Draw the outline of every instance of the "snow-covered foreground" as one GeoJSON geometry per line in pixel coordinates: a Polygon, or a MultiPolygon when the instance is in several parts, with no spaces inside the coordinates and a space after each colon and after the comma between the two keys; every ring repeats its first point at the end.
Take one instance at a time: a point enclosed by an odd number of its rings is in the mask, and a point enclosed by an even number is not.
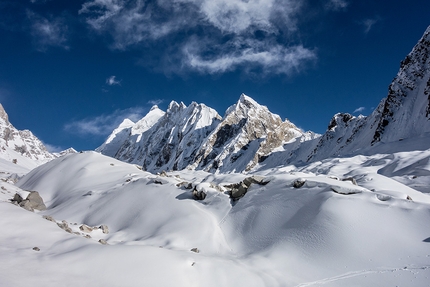
{"type": "Polygon", "coordinates": [[[265,185],[252,184],[245,196],[234,203],[225,192],[217,191],[226,185],[242,181],[250,175],[238,174],[211,174],[200,171],[173,172],[158,176],[140,170],[135,166],[92,152],[68,155],[50,162],[33,170],[15,185],[1,181],[0,207],[0,286],[249,286],[428,286],[430,279],[430,179],[430,150],[421,151],[331,159],[301,167],[288,166],[259,172],[269,183],[265,185]],[[33,213],[6,202],[17,192],[21,192],[19,188],[39,191],[48,207],[46,211],[33,213]],[[201,201],[193,200],[191,193],[182,182],[192,183],[198,190],[206,192],[206,198],[201,201]],[[85,232],[79,229],[83,223],[91,227],[107,225],[110,233],[105,233],[100,229],[85,232]],[[66,220],[71,234],[57,226],[66,220]],[[358,185],[335,179],[354,178],[358,185]],[[56,222],[43,219],[43,215],[52,217],[56,222]],[[107,240],[107,245],[99,244],[100,239],[107,240]]]}

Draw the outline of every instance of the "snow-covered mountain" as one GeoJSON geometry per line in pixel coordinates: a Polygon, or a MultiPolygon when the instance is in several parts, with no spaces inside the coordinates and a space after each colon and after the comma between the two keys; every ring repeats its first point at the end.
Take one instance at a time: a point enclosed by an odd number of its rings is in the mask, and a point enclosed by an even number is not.
{"type": "Polygon", "coordinates": [[[223,119],[215,129],[209,136],[201,148],[197,157],[196,166],[207,171],[213,171],[228,172],[232,171],[239,172],[250,170],[253,167],[263,158],[269,154],[276,148],[296,137],[302,136],[303,133],[293,124],[287,120],[283,122],[279,116],[270,112],[267,107],[260,105],[250,97],[242,94],[236,104],[228,108],[223,119]]]}
{"type": "Polygon", "coordinates": [[[142,165],[145,170],[154,172],[163,170],[200,169],[224,172],[249,170],[276,148],[296,137],[302,136],[303,132],[287,120],[283,122],[279,116],[271,113],[265,106],[261,106],[251,98],[245,95],[241,95],[237,103],[228,108],[223,118],[214,110],[202,104],[192,103],[187,107],[184,103],[171,102],[166,112],[161,111],[158,107],[154,106],[144,118],[136,123],[126,119],[120,125],[96,151],[126,162],[142,165]]]}
{"type": "Polygon", "coordinates": [[[15,163],[20,166],[30,169],[47,162],[55,158],[55,156],[49,152],[41,141],[28,130],[17,130],[9,121],[8,115],[0,103],[0,159],[15,163]]]}
{"type": "Polygon", "coordinates": [[[127,119],[110,135],[105,143],[96,150],[103,154],[111,156],[126,162],[139,164],[146,170],[152,171],[171,170],[181,170],[194,163],[196,155],[203,142],[213,129],[217,126],[221,119],[216,111],[202,104],[192,103],[187,107],[185,104],[172,101],[169,106],[166,112],[162,111],[155,105],[146,116],[136,123],[134,123],[127,119]]]}
{"type": "Polygon", "coordinates": [[[259,167],[264,169],[284,164],[292,164],[302,162],[311,162],[325,159],[330,157],[345,156],[359,154],[373,154],[389,143],[394,147],[396,141],[419,137],[428,137],[430,132],[430,27],[428,27],[424,34],[412,50],[401,63],[399,71],[388,88],[388,96],[382,100],[376,109],[368,117],[360,116],[356,117],[346,113],[337,113],[331,120],[326,131],[322,136],[303,143],[292,145],[288,144],[283,146],[283,151],[274,153],[259,167]]]}
{"type": "Polygon", "coordinates": [[[192,103],[188,108],[183,104],[171,103],[166,114],[155,106],[142,120],[135,124],[127,119],[111,134],[107,140],[97,151],[124,161],[141,165],[146,170],[153,172],[164,170],[199,169],[214,172],[247,172],[254,168],[261,169],[282,165],[316,161],[332,157],[368,153],[370,149],[389,143],[409,138],[426,136],[430,131],[430,26],[407,57],[401,63],[400,70],[388,89],[388,96],[382,100],[373,113],[367,117],[363,116],[356,117],[346,113],[339,113],[333,116],[325,133],[321,136],[311,132],[304,133],[288,120],[284,121],[248,96],[242,95],[236,104],[228,108],[222,120],[214,110],[200,104],[192,103]],[[196,123],[196,117],[202,120],[196,123]]]}

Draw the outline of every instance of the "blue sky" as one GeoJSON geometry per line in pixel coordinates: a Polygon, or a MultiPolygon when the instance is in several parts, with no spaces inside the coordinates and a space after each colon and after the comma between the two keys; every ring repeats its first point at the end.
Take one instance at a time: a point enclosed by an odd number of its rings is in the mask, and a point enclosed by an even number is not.
{"type": "Polygon", "coordinates": [[[368,115],[386,95],[388,86],[398,70],[400,61],[408,54],[430,24],[430,2],[423,0],[396,1],[338,0],[174,0],[135,1],[117,0],[1,0],[0,6],[0,101],[8,112],[10,120],[18,129],[29,129],[54,151],[72,146],[79,150],[93,149],[100,145],[111,131],[126,117],[136,120],[144,116],[154,103],[164,110],[172,99],[187,105],[194,101],[208,105],[223,115],[226,109],[237,101],[241,93],[245,93],[283,118],[287,118],[302,129],[323,133],[333,115],[338,112],[368,115]]]}

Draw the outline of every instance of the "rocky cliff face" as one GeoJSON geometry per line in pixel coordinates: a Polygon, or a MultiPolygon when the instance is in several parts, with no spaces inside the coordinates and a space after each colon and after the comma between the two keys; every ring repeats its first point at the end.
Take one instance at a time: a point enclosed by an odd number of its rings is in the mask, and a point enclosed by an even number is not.
{"type": "Polygon", "coordinates": [[[48,152],[46,148],[41,141],[28,130],[17,130],[9,121],[8,115],[0,103],[0,158],[20,164],[20,159],[28,160],[29,159],[35,162],[36,165],[44,163],[56,157],[48,152]]]}
{"type": "Polygon", "coordinates": [[[373,121],[375,125],[375,132],[372,139],[372,144],[381,141],[392,141],[419,135],[425,133],[430,132],[430,27],[428,27],[423,36],[410,53],[401,63],[400,70],[389,87],[387,98],[383,100],[369,120],[373,121]]]}
{"type": "Polygon", "coordinates": [[[197,159],[198,167],[210,171],[219,171],[223,172],[232,171],[240,172],[249,170],[276,148],[296,137],[302,136],[302,133],[295,125],[288,121],[283,122],[279,116],[272,113],[265,106],[261,106],[251,98],[242,94],[238,102],[234,105],[227,109],[226,114],[221,122],[210,135],[200,150],[197,159]]]}

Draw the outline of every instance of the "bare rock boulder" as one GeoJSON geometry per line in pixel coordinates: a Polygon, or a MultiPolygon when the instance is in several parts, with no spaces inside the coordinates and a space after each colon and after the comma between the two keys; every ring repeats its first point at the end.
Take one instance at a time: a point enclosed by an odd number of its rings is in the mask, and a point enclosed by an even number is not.
{"type": "Polygon", "coordinates": [[[30,203],[31,208],[38,210],[46,210],[46,206],[43,201],[42,197],[40,195],[37,191],[31,191],[29,195],[27,196],[26,201],[27,199],[30,203]]]}
{"type": "Polygon", "coordinates": [[[104,225],[102,225],[99,227],[102,231],[104,234],[108,234],[109,233],[109,229],[108,226],[103,224],[104,225]]]}
{"type": "Polygon", "coordinates": [[[82,224],[79,228],[80,230],[86,233],[91,233],[89,232],[93,231],[93,228],[85,224],[82,224]]]}

